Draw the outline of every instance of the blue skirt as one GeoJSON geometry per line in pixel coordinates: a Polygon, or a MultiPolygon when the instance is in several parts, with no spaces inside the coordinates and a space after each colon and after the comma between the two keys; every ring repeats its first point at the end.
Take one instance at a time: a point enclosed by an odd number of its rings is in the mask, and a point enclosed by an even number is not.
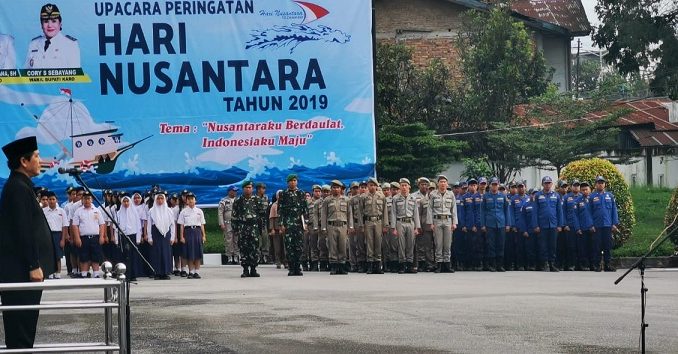
{"type": "Polygon", "coordinates": [[[153,224],[152,229],[152,234],[153,244],[151,250],[152,263],[156,275],[159,276],[168,275],[172,273],[172,259],[171,236],[169,230],[166,235],[162,235],[157,228],[153,224]]]}
{"type": "Polygon", "coordinates": [[[203,255],[202,232],[200,227],[193,228],[189,227],[184,227],[184,233],[186,252],[186,258],[190,261],[201,260],[203,255]]]}

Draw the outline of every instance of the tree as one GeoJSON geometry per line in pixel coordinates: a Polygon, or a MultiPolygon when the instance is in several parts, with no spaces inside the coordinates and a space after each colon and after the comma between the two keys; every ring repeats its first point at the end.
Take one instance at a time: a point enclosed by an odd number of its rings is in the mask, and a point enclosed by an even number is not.
{"type": "MultiPolygon", "coordinates": [[[[514,153],[513,161],[506,161],[505,164],[526,165],[555,169],[558,175],[567,164],[583,157],[589,157],[617,148],[619,131],[613,124],[618,118],[629,113],[628,110],[610,108],[608,103],[598,95],[586,100],[574,100],[567,95],[559,95],[553,85],[546,94],[533,98],[528,105],[523,105],[527,127],[504,130],[488,135],[489,144],[496,148],[502,148],[514,153]],[[591,121],[584,119],[593,113],[604,114],[603,118],[591,121]]],[[[616,163],[628,162],[629,156],[621,156],[614,159],[616,163]]]]}
{"type": "Polygon", "coordinates": [[[566,166],[560,178],[570,181],[576,179],[583,181],[588,181],[593,187],[594,179],[598,176],[603,176],[607,181],[607,189],[614,194],[617,205],[620,224],[618,233],[613,235],[615,242],[615,248],[623,245],[632,235],[632,231],[636,223],[633,201],[628,187],[622,175],[612,163],[606,160],[597,158],[574,161],[566,166]]]}
{"type": "Polygon", "coordinates": [[[595,44],[608,49],[608,53],[604,56],[605,61],[616,66],[621,74],[637,73],[642,69],[654,69],[650,87],[657,94],[666,95],[673,99],[678,99],[678,4],[674,1],[652,0],[598,0],[596,11],[602,23],[592,36],[595,44]]]}
{"type": "MultiPolygon", "coordinates": [[[[528,98],[545,92],[549,79],[543,55],[536,48],[522,22],[515,21],[505,9],[496,7],[487,12],[469,11],[465,19],[457,41],[460,59],[460,70],[463,76],[455,90],[451,105],[453,109],[451,127],[459,131],[470,131],[485,130],[497,125],[511,125],[519,122],[513,111],[515,105],[527,102],[528,98]]],[[[487,134],[471,134],[463,137],[469,144],[471,154],[487,156],[495,175],[507,181],[519,170],[526,166],[514,163],[515,149],[507,150],[505,146],[491,145],[487,134]]]]}
{"type": "Polygon", "coordinates": [[[639,73],[632,73],[622,76],[616,68],[606,65],[602,65],[596,60],[586,59],[580,61],[578,69],[575,59],[572,64],[579,77],[572,76],[572,85],[578,92],[578,97],[589,98],[595,94],[602,95],[609,99],[615,99],[649,97],[649,82],[639,73]]]}
{"type": "Polygon", "coordinates": [[[671,236],[671,240],[676,246],[676,255],[678,255],[678,186],[673,192],[671,199],[666,209],[664,221],[665,227],[667,228],[666,233],[671,236]]]}
{"type": "Polygon", "coordinates": [[[382,127],[378,136],[377,172],[380,178],[384,178],[391,181],[407,176],[414,178],[422,176],[430,176],[440,172],[449,161],[458,159],[465,145],[461,142],[451,141],[435,136],[433,130],[430,130],[422,123],[399,125],[387,125],[382,127]]]}
{"type": "Polygon", "coordinates": [[[480,157],[478,158],[463,158],[462,161],[465,168],[461,175],[462,177],[471,178],[478,178],[482,176],[488,177],[492,175],[493,173],[492,169],[489,164],[486,157],[480,157]]]}

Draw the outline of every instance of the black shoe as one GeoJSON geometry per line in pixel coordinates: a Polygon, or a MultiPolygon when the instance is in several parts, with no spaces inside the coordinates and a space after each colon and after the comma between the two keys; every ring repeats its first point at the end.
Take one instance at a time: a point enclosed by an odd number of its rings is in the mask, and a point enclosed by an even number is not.
{"type": "Polygon", "coordinates": [[[405,273],[406,265],[405,263],[399,263],[399,265],[397,273],[399,274],[403,274],[405,273]]]}
{"type": "Polygon", "coordinates": [[[189,273],[186,278],[187,279],[193,279],[194,275],[195,274],[189,273]]]}
{"type": "Polygon", "coordinates": [[[193,279],[201,279],[201,277],[198,273],[194,273],[193,275],[193,279]]]}
{"type": "Polygon", "coordinates": [[[181,271],[180,274],[181,277],[187,277],[188,275],[189,274],[185,271],[181,271]]]}
{"type": "Polygon", "coordinates": [[[612,266],[609,264],[605,264],[604,269],[605,272],[616,272],[616,269],[612,266]]]}
{"type": "Polygon", "coordinates": [[[178,270],[174,270],[173,273],[174,276],[178,276],[180,275],[180,271],[178,270]]]}
{"type": "Polygon", "coordinates": [[[331,263],[330,266],[330,275],[334,275],[339,274],[341,273],[337,273],[337,264],[335,263],[331,263]]]}
{"type": "Polygon", "coordinates": [[[344,263],[342,264],[337,264],[336,267],[336,274],[339,275],[346,275],[348,274],[347,269],[349,268],[348,265],[349,264],[344,263]]]}
{"type": "Polygon", "coordinates": [[[160,275],[156,275],[152,278],[155,280],[161,280],[162,278],[160,275]]]}
{"type": "Polygon", "coordinates": [[[564,270],[567,271],[575,271],[575,267],[571,266],[569,266],[564,270]]]}
{"type": "Polygon", "coordinates": [[[247,266],[242,266],[243,270],[243,272],[240,277],[243,278],[249,277],[250,275],[249,267],[247,266]]]}
{"type": "Polygon", "coordinates": [[[594,269],[595,272],[601,272],[602,270],[600,266],[595,266],[594,269]]]}
{"type": "Polygon", "coordinates": [[[534,271],[537,269],[533,266],[529,266],[525,269],[527,269],[527,271],[534,271]]]}
{"type": "Polygon", "coordinates": [[[256,267],[252,266],[254,267],[251,267],[249,274],[250,277],[260,277],[260,274],[256,272],[256,267]]]}
{"type": "Polygon", "coordinates": [[[373,262],[373,274],[384,274],[384,272],[381,268],[381,265],[379,261],[375,262],[373,262]]]}
{"type": "Polygon", "coordinates": [[[162,280],[171,280],[171,277],[168,275],[164,275],[162,278],[162,280]]]}
{"type": "Polygon", "coordinates": [[[438,262],[436,267],[434,271],[434,273],[440,273],[442,270],[443,264],[442,262],[438,262]]]}
{"type": "Polygon", "coordinates": [[[549,263],[549,271],[552,272],[558,272],[561,270],[553,263],[549,263]]]}
{"type": "Polygon", "coordinates": [[[357,273],[358,271],[358,266],[356,265],[351,265],[350,268],[350,272],[357,273]]]}
{"type": "Polygon", "coordinates": [[[303,271],[309,271],[309,269],[308,262],[303,261],[305,262],[302,263],[303,271]]]}
{"type": "Polygon", "coordinates": [[[373,262],[367,262],[366,269],[366,274],[373,274],[373,262]]]}
{"type": "Polygon", "coordinates": [[[579,265],[575,266],[574,271],[583,271],[584,269],[581,265],[577,264],[579,265]]]}
{"type": "Polygon", "coordinates": [[[361,273],[367,273],[367,262],[360,262],[360,267],[358,272],[361,273]]]}

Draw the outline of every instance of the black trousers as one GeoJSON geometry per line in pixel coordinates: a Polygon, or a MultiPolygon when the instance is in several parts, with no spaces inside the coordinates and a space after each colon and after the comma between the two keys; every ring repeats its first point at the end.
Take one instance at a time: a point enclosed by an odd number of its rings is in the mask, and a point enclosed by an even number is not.
{"type": "MultiPolygon", "coordinates": [[[[5,344],[8,349],[33,348],[39,314],[39,310],[27,310],[23,311],[7,311],[2,313],[5,332],[5,344]]],[[[0,298],[3,305],[36,305],[40,304],[42,294],[42,290],[31,290],[29,291],[10,291],[0,293],[0,298]]]]}

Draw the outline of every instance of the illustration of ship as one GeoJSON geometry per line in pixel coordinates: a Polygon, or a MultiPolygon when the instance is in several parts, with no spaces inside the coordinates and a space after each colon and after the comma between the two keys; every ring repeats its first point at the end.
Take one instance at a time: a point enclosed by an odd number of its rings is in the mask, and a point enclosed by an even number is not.
{"type": "Polygon", "coordinates": [[[41,118],[33,115],[38,124],[61,148],[61,152],[54,160],[42,160],[42,169],[48,169],[66,163],[68,168],[74,167],[95,172],[99,174],[107,174],[113,171],[116,163],[121,154],[131,149],[143,141],[149,139],[151,135],[132,143],[126,144],[122,142],[121,138],[123,134],[108,121],[103,125],[97,124],[98,129],[92,129],[78,120],[82,117],[89,116],[89,112],[81,102],[74,101],[70,96],[70,90],[62,89],[62,93],[68,95],[68,101],[50,104],[41,118]],[[71,141],[71,149],[67,148],[60,137],[69,137],[71,141]],[[57,122],[69,122],[66,124],[56,124],[50,120],[57,122]],[[61,129],[55,133],[55,129],[61,129]]]}

